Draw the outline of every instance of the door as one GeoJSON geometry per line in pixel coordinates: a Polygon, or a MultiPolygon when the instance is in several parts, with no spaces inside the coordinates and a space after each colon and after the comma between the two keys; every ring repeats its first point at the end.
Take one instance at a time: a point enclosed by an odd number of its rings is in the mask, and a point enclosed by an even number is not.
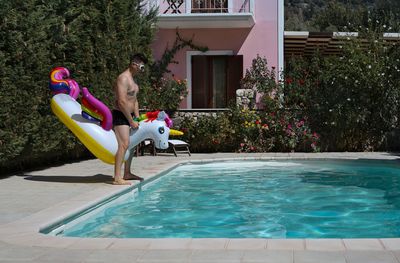
{"type": "Polygon", "coordinates": [[[240,81],[243,75],[243,56],[200,56],[192,56],[192,108],[226,108],[230,102],[236,100],[236,91],[240,86],[240,81]]]}

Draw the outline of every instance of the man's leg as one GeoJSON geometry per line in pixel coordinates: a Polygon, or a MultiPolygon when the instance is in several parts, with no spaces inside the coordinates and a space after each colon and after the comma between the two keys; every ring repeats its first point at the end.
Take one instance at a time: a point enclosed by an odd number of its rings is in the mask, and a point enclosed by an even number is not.
{"type": "Polygon", "coordinates": [[[114,130],[118,144],[118,148],[117,152],[115,156],[114,177],[114,184],[123,185],[130,185],[130,183],[124,180],[121,174],[121,170],[122,164],[124,160],[124,157],[129,145],[129,126],[125,125],[118,125],[114,127],[114,130]]]}
{"type": "Polygon", "coordinates": [[[134,154],[133,149],[132,149],[129,155],[129,157],[127,161],[125,162],[124,171],[124,175],[123,179],[128,180],[137,180],[141,181],[145,180],[143,178],[133,174],[130,171],[132,161],[134,154]]]}

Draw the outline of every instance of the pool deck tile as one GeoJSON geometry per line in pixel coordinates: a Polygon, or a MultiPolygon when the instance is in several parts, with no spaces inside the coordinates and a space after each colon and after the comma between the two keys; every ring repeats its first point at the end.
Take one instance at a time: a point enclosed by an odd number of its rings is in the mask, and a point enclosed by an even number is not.
{"type": "Polygon", "coordinates": [[[197,250],[201,249],[216,250],[225,250],[228,244],[229,240],[230,239],[220,238],[201,238],[197,239],[192,239],[190,244],[189,249],[197,250]]]}
{"type": "Polygon", "coordinates": [[[393,254],[400,263],[400,250],[396,250],[398,251],[393,251],[393,254]]]}
{"type": "Polygon", "coordinates": [[[269,239],[267,243],[267,249],[272,250],[289,250],[298,251],[305,250],[305,240],[301,239],[269,239]]]}
{"type": "MultiPolygon", "coordinates": [[[[206,238],[198,239],[171,239],[131,238],[127,239],[109,238],[104,239],[63,237],[42,234],[38,231],[57,222],[62,223],[65,217],[89,207],[116,194],[124,192],[143,185],[135,181],[132,186],[111,186],[113,166],[105,164],[98,160],[87,160],[14,175],[0,179],[0,262],[110,262],[114,263],[129,262],[247,262],[301,263],[305,262],[388,263],[400,263],[400,238],[364,239],[219,239],[206,238]]],[[[400,160],[400,155],[388,153],[261,153],[248,154],[227,153],[194,154],[190,157],[185,155],[176,157],[168,155],[138,157],[133,163],[133,171],[147,180],[182,163],[191,162],[208,162],[216,160],[244,159],[248,160],[323,159],[367,159],[400,160]]]]}
{"type": "Polygon", "coordinates": [[[66,249],[70,247],[76,242],[77,238],[73,237],[58,237],[47,235],[41,235],[47,237],[42,239],[41,239],[36,242],[35,241],[35,246],[49,248],[47,247],[56,248],[66,249]]]}
{"type": "Polygon", "coordinates": [[[83,250],[78,250],[74,251],[63,249],[56,249],[54,250],[47,251],[42,255],[40,256],[36,259],[40,262],[86,262],[90,258],[91,254],[96,253],[98,252],[83,250]]]}
{"type": "Polygon", "coordinates": [[[87,263],[104,262],[108,262],[112,263],[115,262],[124,263],[128,263],[137,262],[138,259],[146,253],[146,251],[142,250],[129,250],[111,251],[112,253],[111,254],[109,250],[98,250],[90,252],[88,251],[86,258],[84,258],[83,262],[87,263]]]}
{"type": "Polygon", "coordinates": [[[143,255],[139,257],[137,261],[140,262],[165,262],[163,261],[172,262],[189,262],[192,254],[193,253],[189,250],[147,250],[143,255]]]}
{"type": "Polygon", "coordinates": [[[306,250],[319,251],[343,251],[346,249],[344,244],[343,243],[342,239],[306,239],[305,242],[305,248],[306,250]]]}
{"type": "Polygon", "coordinates": [[[192,255],[191,258],[191,262],[222,262],[220,263],[226,262],[233,263],[235,262],[240,263],[244,253],[243,251],[238,251],[216,250],[195,250],[192,255]]]}
{"type": "Polygon", "coordinates": [[[390,250],[400,250],[400,238],[388,238],[386,239],[380,239],[385,248],[385,249],[390,250]]]}
{"type": "Polygon", "coordinates": [[[293,252],[291,251],[279,251],[260,250],[256,251],[245,251],[242,260],[243,263],[293,263],[293,252]]]}
{"type": "Polygon", "coordinates": [[[25,247],[22,249],[19,247],[8,246],[8,247],[1,245],[0,250],[0,262],[8,261],[12,262],[27,261],[31,261],[36,259],[46,253],[43,249],[31,247],[25,247]]]}
{"type": "Polygon", "coordinates": [[[231,250],[262,250],[267,248],[267,239],[247,238],[249,239],[229,239],[226,249],[231,250]]]}
{"type": "Polygon", "coordinates": [[[345,254],[346,262],[349,263],[398,263],[398,262],[393,253],[389,251],[347,251],[345,254]]]}
{"type": "Polygon", "coordinates": [[[346,249],[351,250],[365,250],[369,251],[374,250],[385,250],[385,249],[382,243],[377,239],[343,239],[346,249]]]}
{"type": "Polygon", "coordinates": [[[160,249],[158,250],[167,249],[189,249],[191,243],[191,239],[189,238],[178,239],[176,238],[165,238],[161,239],[152,239],[150,243],[148,248],[151,249],[160,249]]]}
{"type": "Polygon", "coordinates": [[[110,238],[77,238],[71,245],[66,248],[71,249],[84,249],[101,250],[109,248],[112,244],[114,239],[110,238]]]}
{"type": "Polygon", "coordinates": [[[124,250],[127,249],[142,249],[144,250],[149,248],[151,242],[155,239],[147,238],[131,238],[127,239],[114,239],[114,241],[108,249],[124,250]]]}
{"type": "Polygon", "coordinates": [[[344,255],[343,252],[334,252],[308,251],[295,251],[294,254],[294,263],[322,263],[320,262],[329,263],[347,263],[344,255]]]}

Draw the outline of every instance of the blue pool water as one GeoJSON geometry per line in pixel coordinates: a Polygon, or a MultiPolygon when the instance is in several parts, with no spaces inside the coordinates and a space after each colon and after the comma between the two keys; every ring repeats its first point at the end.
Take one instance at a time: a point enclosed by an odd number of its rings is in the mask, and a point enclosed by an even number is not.
{"type": "Polygon", "coordinates": [[[121,238],[136,237],[162,238],[166,237],[224,238],[363,238],[400,237],[400,167],[398,163],[386,161],[287,161],[233,161],[183,165],[171,171],[140,191],[134,198],[133,194],[122,202],[118,202],[80,223],[66,227],[62,235],[82,237],[117,237],[121,238]]]}

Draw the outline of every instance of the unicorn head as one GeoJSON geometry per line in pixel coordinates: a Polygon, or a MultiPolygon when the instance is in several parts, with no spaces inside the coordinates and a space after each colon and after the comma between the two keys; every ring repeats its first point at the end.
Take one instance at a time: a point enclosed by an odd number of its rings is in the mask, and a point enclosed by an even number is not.
{"type": "Polygon", "coordinates": [[[163,111],[158,113],[157,118],[153,120],[144,120],[140,122],[138,129],[131,131],[130,138],[130,149],[136,146],[142,141],[146,139],[152,139],[154,142],[156,148],[161,149],[166,149],[169,147],[168,142],[169,135],[171,130],[167,125],[165,121],[167,114],[163,111]]]}

